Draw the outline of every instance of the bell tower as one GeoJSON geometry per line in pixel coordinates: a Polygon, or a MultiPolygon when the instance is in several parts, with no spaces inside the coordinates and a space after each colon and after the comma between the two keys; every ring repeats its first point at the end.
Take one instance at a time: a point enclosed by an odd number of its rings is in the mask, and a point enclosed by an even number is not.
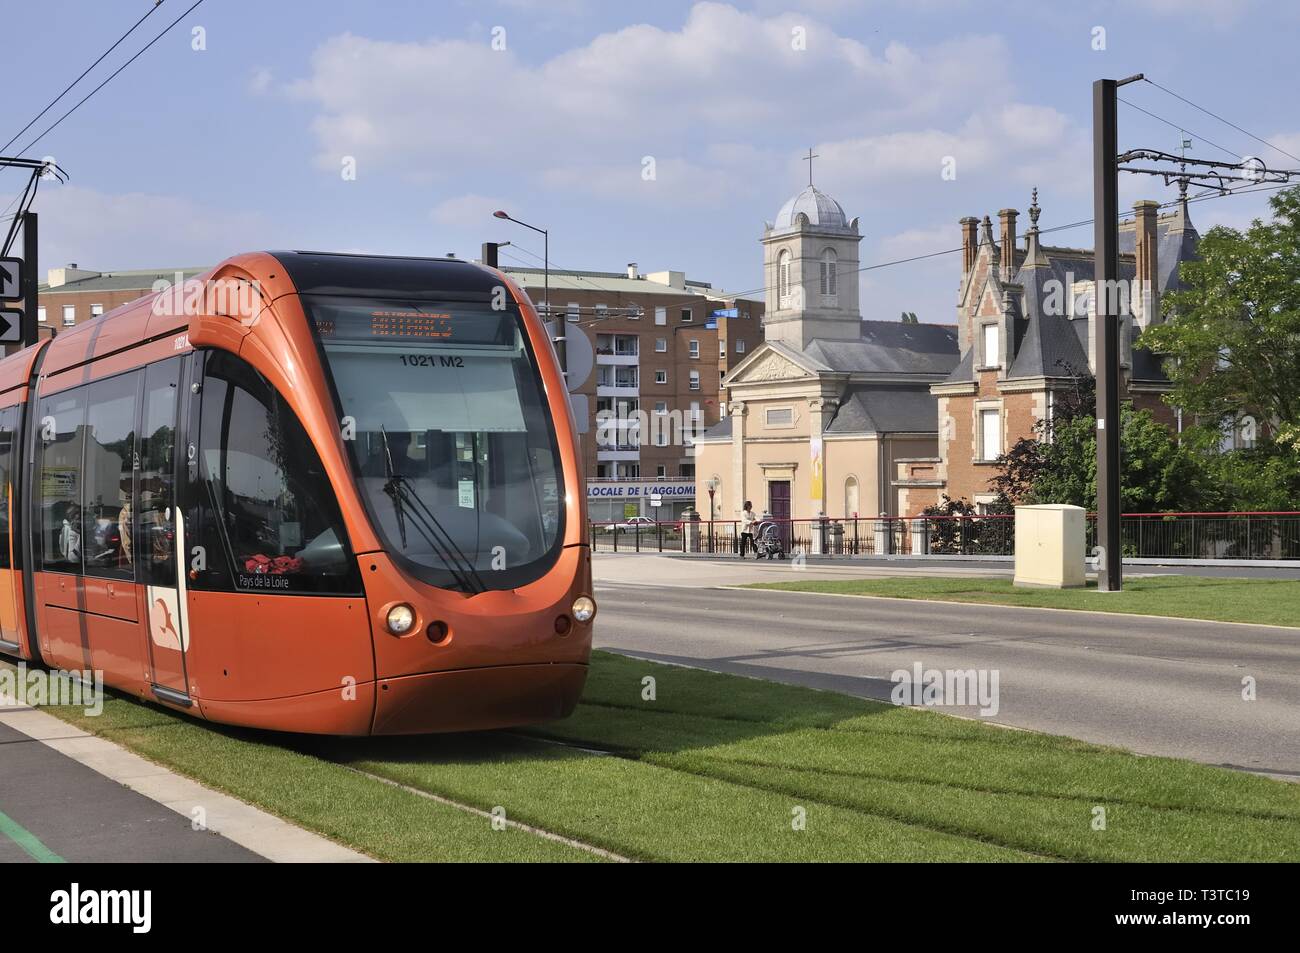
{"type": "Polygon", "coordinates": [[[780,209],[774,222],[766,223],[761,241],[764,251],[764,282],[766,289],[765,340],[781,342],[802,352],[813,339],[855,341],[860,338],[859,284],[859,219],[848,220],[838,201],[810,185],[787,201],[780,209]]]}

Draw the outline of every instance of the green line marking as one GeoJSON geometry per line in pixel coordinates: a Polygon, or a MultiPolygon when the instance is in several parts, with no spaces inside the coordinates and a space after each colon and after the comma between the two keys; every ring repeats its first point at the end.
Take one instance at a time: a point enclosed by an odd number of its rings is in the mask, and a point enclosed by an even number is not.
{"type": "Polygon", "coordinates": [[[36,861],[42,863],[64,863],[65,859],[51,851],[33,834],[0,810],[0,833],[7,837],[14,842],[36,861]]]}

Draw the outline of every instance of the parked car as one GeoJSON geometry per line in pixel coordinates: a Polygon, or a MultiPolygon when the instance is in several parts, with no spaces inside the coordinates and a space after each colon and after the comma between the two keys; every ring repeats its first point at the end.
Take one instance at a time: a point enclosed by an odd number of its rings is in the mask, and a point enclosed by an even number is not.
{"type": "Polygon", "coordinates": [[[622,533],[639,530],[643,533],[654,530],[655,522],[652,518],[641,516],[635,516],[616,522],[599,523],[595,525],[595,531],[603,533],[609,533],[613,532],[622,533]]]}
{"type": "Polygon", "coordinates": [[[654,529],[656,521],[650,517],[640,516],[636,516],[615,524],[615,529],[620,532],[628,532],[640,530],[642,532],[650,531],[654,529]]]}

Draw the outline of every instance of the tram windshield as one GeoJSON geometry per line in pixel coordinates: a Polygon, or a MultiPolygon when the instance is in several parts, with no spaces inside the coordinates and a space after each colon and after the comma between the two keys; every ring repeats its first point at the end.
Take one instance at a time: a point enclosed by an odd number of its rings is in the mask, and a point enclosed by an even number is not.
{"type": "Polygon", "coordinates": [[[539,376],[516,309],[494,310],[489,305],[303,295],[304,310],[315,328],[339,404],[345,441],[370,515],[387,548],[409,570],[434,585],[471,592],[517,587],[539,577],[554,561],[560,545],[563,505],[556,437],[539,376]]]}

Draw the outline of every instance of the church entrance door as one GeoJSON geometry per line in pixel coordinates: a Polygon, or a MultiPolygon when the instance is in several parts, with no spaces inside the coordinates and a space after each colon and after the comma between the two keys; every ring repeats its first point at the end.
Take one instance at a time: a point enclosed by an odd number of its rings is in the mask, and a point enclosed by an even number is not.
{"type": "Polygon", "coordinates": [[[774,480],[768,482],[769,498],[769,510],[774,519],[778,521],[778,529],[782,542],[782,547],[785,552],[790,553],[791,527],[789,521],[791,514],[791,483],[787,480],[774,480]]]}

